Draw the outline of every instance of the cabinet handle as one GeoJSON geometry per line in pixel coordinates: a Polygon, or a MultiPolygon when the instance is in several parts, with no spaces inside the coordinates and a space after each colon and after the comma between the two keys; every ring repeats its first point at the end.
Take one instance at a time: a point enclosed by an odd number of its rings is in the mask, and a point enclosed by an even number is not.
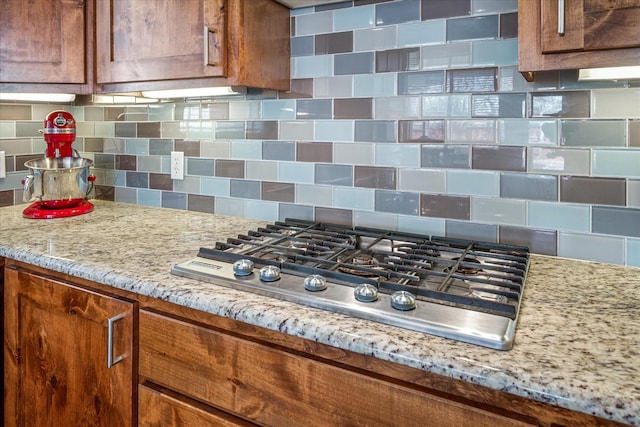
{"type": "Polygon", "coordinates": [[[207,66],[217,66],[217,63],[209,63],[209,33],[211,33],[215,34],[217,30],[210,30],[208,26],[204,26],[204,65],[207,66]]]}
{"type": "Polygon", "coordinates": [[[124,354],[114,358],[113,353],[113,344],[114,326],[115,322],[125,317],[125,313],[121,313],[108,319],[108,323],[107,352],[107,368],[110,368],[124,359],[124,354]]]}
{"type": "Polygon", "coordinates": [[[558,35],[562,37],[563,36],[565,35],[565,1],[563,0],[558,0],[558,35]]]}

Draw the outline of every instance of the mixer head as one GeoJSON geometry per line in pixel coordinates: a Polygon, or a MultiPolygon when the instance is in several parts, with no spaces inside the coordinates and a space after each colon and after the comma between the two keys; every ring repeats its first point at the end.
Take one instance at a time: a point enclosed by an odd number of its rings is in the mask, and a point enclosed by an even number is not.
{"type": "Polygon", "coordinates": [[[76,136],[76,122],[73,116],[68,112],[59,110],[50,112],[45,118],[43,131],[45,142],[48,144],[45,152],[45,157],[73,157],[73,151],[72,144],[76,136]]]}

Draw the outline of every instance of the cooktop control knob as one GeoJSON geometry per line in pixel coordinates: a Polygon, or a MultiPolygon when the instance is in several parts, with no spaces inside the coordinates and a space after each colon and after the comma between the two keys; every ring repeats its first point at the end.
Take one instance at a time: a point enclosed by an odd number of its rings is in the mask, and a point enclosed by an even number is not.
{"type": "Polygon", "coordinates": [[[320,275],[310,275],[305,278],[304,283],[304,288],[309,291],[316,292],[325,290],[327,287],[326,281],[324,277],[320,275]]]}
{"type": "Polygon", "coordinates": [[[411,310],[416,308],[416,297],[409,292],[405,291],[397,291],[392,294],[391,299],[391,306],[396,309],[402,311],[406,311],[411,310]]]}
{"type": "Polygon", "coordinates": [[[280,279],[280,268],[276,266],[272,265],[266,265],[260,269],[259,277],[261,281],[266,282],[272,282],[276,281],[280,279]]]}
{"type": "Polygon", "coordinates": [[[247,259],[241,259],[234,262],[233,267],[233,271],[235,275],[240,276],[247,276],[252,274],[253,270],[254,264],[251,260],[247,259]]]}
{"type": "Polygon", "coordinates": [[[378,300],[378,289],[373,285],[368,283],[364,283],[357,286],[354,291],[354,295],[357,300],[363,302],[372,302],[378,300]]]}

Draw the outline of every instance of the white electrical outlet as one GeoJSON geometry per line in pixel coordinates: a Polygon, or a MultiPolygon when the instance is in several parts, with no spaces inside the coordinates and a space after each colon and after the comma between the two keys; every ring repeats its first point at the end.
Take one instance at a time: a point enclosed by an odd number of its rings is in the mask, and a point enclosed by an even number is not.
{"type": "Polygon", "coordinates": [[[181,152],[171,151],[171,179],[184,180],[184,154],[185,153],[181,152]]]}
{"type": "Polygon", "coordinates": [[[0,151],[0,178],[6,178],[6,160],[5,151],[0,151]]]}

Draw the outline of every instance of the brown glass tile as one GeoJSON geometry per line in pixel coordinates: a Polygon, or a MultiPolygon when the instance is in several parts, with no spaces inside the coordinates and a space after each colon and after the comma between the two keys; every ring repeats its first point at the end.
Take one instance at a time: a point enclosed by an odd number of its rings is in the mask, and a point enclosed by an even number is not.
{"type": "Polygon", "coordinates": [[[149,173],[149,188],[153,189],[169,191],[173,191],[173,181],[169,174],[149,173]]]}
{"type": "Polygon", "coordinates": [[[290,91],[282,91],[278,92],[278,99],[283,99],[311,98],[313,95],[313,78],[305,78],[303,79],[292,79],[290,85],[290,91]]]}
{"type": "Polygon", "coordinates": [[[628,124],[629,146],[632,147],[640,147],[640,120],[629,120],[628,124]]]}
{"type": "Polygon", "coordinates": [[[28,154],[26,155],[16,155],[15,158],[16,167],[16,171],[21,171],[28,170],[28,168],[23,164],[26,162],[30,160],[38,159],[42,159],[44,155],[40,154],[28,154]]]}
{"type": "Polygon", "coordinates": [[[104,107],[88,106],[87,105],[84,109],[84,121],[104,121],[104,107]]]}
{"type": "Polygon", "coordinates": [[[443,218],[466,220],[470,220],[470,198],[466,196],[433,195],[427,194],[420,194],[420,216],[443,218]]]}
{"type": "Polygon", "coordinates": [[[626,204],[626,186],[625,179],[613,178],[601,178],[568,176],[562,176],[560,180],[560,201],[565,202],[625,206],[626,204]]]}
{"type": "Polygon", "coordinates": [[[120,138],[133,137],[137,137],[137,128],[136,123],[115,123],[115,136],[120,138]]]}
{"type": "Polygon", "coordinates": [[[531,117],[552,117],[575,118],[586,118],[590,117],[590,91],[557,91],[555,92],[535,92],[531,94],[531,117]]]}
{"type": "Polygon", "coordinates": [[[102,153],[104,149],[104,139],[102,138],[84,138],[84,152],[102,153]]]}
{"type": "Polygon", "coordinates": [[[200,141],[194,140],[175,140],[175,151],[183,152],[185,157],[200,157],[200,150],[201,146],[200,141]]]}
{"type": "Polygon", "coordinates": [[[516,38],[518,35],[518,16],[517,12],[512,13],[500,14],[500,38],[516,38]]]}
{"type": "Polygon", "coordinates": [[[245,165],[244,161],[238,160],[234,160],[216,159],[214,169],[215,167],[215,176],[221,177],[238,178],[244,178],[245,173],[244,172],[245,165]]]}
{"type": "Polygon", "coordinates": [[[22,105],[4,104],[0,104],[0,120],[32,120],[32,111],[30,105],[22,105]]]}
{"type": "Polygon", "coordinates": [[[507,171],[513,171],[526,172],[526,147],[512,146],[472,146],[472,169],[507,171]]]}
{"type": "Polygon", "coordinates": [[[295,185],[290,183],[266,182],[262,182],[262,200],[267,200],[281,202],[286,202],[291,203],[295,202],[295,185]]]}
{"type": "Polygon", "coordinates": [[[372,112],[373,110],[373,98],[346,98],[342,99],[334,99],[334,119],[369,119],[373,118],[372,112]]]}
{"type": "Polygon", "coordinates": [[[278,121],[247,121],[246,126],[246,138],[249,139],[272,140],[278,140],[278,121]]]}
{"type": "Polygon", "coordinates": [[[446,18],[460,16],[470,15],[471,11],[471,0],[421,0],[421,11],[422,9],[421,20],[425,20],[446,18]]]}
{"type": "Polygon", "coordinates": [[[376,73],[405,71],[416,70],[420,70],[420,48],[414,48],[395,49],[384,51],[377,51],[375,54],[375,65],[376,73]]]}
{"type": "Polygon", "coordinates": [[[296,160],[303,162],[330,163],[333,161],[332,154],[333,144],[328,142],[298,142],[296,145],[296,160]]]}
{"type": "Polygon", "coordinates": [[[525,246],[529,248],[532,253],[555,256],[557,255],[557,231],[532,229],[512,226],[499,225],[499,243],[505,244],[525,246]]]}
{"type": "Polygon", "coordinates": [[[94,188],[94,197],[99,200],[115,201],[115,187],[111,186],[97,185],[94,188]]]}
{"type": "Polygon", "coordinates": [[[402,120],[398,122],[398,142],[405,142],[416,143],[425,142],[445,142],[445,124],[444,120],[402,120]]]}
{"type": "Polygon", "coordinates": [[[124,107],[105,107],[104,115],[105,119],[105,121],[124,121],[125,111],[124,107]]]}
{"type": "Polygon", "coordinates": [[[0,207],[11,206],[15,205],[14,204],[14,190],[2,190],[4,191],[0,191],[0,207]]]}
{"type": "Polygon", "coordinates": [[[160,138],[161,134],[161,122],[142,122],[137,124],[137,137],[142,138],[160,138]]]}
{"type": "Polygon", "coordinates": [[[354,186],[358,187],[393,190],[397,189],[397,184],[396,169],[391,167],[358,166],[355,166],[354,172],[355,178],[354,186]]]}
{"type": "Polygon", "coordinates": [[[190,211],[202,212],[207,213],[214,213],[215,205],[215,197],[211,196],[198,195],[192,194],[188,194],[187,203],[187,209],[190,211]]]}
{"type": "Polygon", "coordinates": [[[115,155],[115,169],[119,170],[123,170],[134,171],[137,169],[137,157],[134,155],[115,155]]]}
{"type": "Polygon", "coordinates": [[[317,207],[316,206],[314,214],[316,222],[322,222],[340,224],[349,226],[353,226],[353,213],[351,210],[331,208],[317,207]]]}
{"type": "Polygon", "coordinates": [[[353,52],[353,31],[346,31],[344,32],[339,32],[315,35],[315,55],[319,55],[340,53],[353,52]]]}

